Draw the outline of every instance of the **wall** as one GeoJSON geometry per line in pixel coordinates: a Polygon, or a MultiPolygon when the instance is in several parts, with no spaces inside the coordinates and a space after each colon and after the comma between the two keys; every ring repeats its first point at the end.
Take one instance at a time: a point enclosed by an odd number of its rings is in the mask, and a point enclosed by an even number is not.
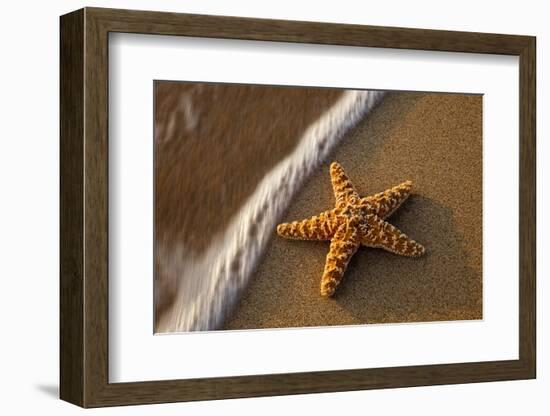
{"type": "Polygon", "coordinates": [[[345,0],[334,2],[284,0],[265,2],[239,0],[223,3],[214,0],[196,1],[57,1],[44,2],[19,1],[3,5],[1,21],[2,47],[0,111],[1,116],[0,187],[2,193],[0,222],[1,274],[0,306],[3,331],[0,359],[2,400],[0,404],[4,414],[23,413],[34,410],[61,415],[79,413],[79,409],[56,399],[58,378],[58,38],[58,16],[83,6],[97,6],[307,20],[537,35],[538,45],[538,134],[539,198],[538,259],[539,351],[538,380],[526,381],[283,397],[137,407],[124,409],[92,410],[88,414],[234,414],[277,414],[307,412],[326,414],[343,411],[350,413],[420,414],[424,415],[484,413],[541,415],[550,405],[545,395],[550,387],[550,368],[543,351],[549,332],[543,332],[544,302],[550,300],[542,269],[542,243],[550,234],[548,222],[543,223],[540,213],[548,206],[548,193],[542,194],[542,184],[549,172],[542,167],[544,161],[550,162],[549,146],[542,141],[544,105],[550,94],[544,66],[550,51],[548,44],[550,34],[544,2],[462,1],[445,4],[437,1],[396,1],[391,4],[356,2],[345,0]]]}

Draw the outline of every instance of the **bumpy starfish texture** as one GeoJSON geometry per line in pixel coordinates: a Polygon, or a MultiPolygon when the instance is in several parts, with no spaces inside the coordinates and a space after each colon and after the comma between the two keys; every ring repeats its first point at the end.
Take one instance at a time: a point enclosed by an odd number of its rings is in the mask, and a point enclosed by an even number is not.
{"type": "Polygon", "coordinates": [[[336,201],[336,207],[305,220],[279,224],[276,232],[282,237],[301,240],[331,241],[330,247],[321,281],[321,296],[332,296],[341,280],[351,258],[361,245],[368,247],[381,248],[396,254],[412,257],[416,257],[425,253],[425,248],[407,236],[394,226],[385,221],[411,194],[412,182],[408,181],[380,193],[370,196],[361,198],[339,163],[333,162],[330,167],[331,180],[336,201]]]}

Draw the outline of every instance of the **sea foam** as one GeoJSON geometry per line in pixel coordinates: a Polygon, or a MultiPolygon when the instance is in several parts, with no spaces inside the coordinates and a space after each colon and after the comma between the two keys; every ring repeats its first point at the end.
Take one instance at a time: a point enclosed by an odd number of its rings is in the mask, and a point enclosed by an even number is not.
{"type": "Polygon", "coordinates": [[[178,277],[179,283],[174,302],[159,322],[156,332],[177,332],[214,330],[222,325],[227,314],[235,304],[252,275],[270,239],[274,236],[275,228],[296,192],[300,189],[305,179],[323,163],[337,144],[344,138],[345,133],[370,112],[385,93],[378,91],[349,90],[314,123],[306,129],[293,152],[283,159],[264,177],[224,231],[215,237],[207,250],[199,256],[189,256],[184,246],[169,247],[161,246],[156,249],[162,274],[178,277]],[[183,279],[182,276],[193,277],[183,279]]]}

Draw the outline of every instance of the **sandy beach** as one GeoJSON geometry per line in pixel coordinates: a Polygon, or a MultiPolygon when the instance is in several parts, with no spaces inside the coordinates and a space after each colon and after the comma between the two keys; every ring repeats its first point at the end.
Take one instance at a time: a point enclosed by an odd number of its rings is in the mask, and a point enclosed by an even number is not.
{"type": "Polygon", "coordinates": [[[333,206],[333,198],[328,171],[330,161],[338,161],[343,165],[362,195],[373,194],[408,179],[414,182],[413,194],[398,211],[390,217],[390,222],[425,246],[428,254],[418,259],[405,258],[377,249],[361,248],[355,255],[334,298],[327,299],[319,297],[319,284],[329,244],[324,242],[292,241],[274,236],[263,260],[238,306],[225,324],[224,329],[238,329],[432,321],[482,319],[482,96],[475,95],[407,93],[390,93],[380,106],[351,132],[346,137],[330,159],[309,180],[291,204],[282,221],[291,221],[308,217],[333,206]]]}
{"type": "Polygon", "coordinates": [[[293,149],[306,127],[317,119],[342,94],[342,90],[322,88],[304,88],[173,82],[156,82],[155,103],[156,108],[155,127],[155,229],[157,238],[172,241],[181,241],[198,253],[204,250],[213,235],[225,226],[266,173],[293,149]]]}
{"type": "MultiPolygon", "coordinates": [[[[482,319],[482,95],[390,92],[372,113],[362,119],[343,139],[324,164],[315,170],[295,196],[280,221],[300,220],[334,207],[328,165],[337,160],[343,165],[361,195],[371,195],[407,180],[414,181],[413,194],[388,220],[427,248],[427,255],[416,259],[406,258],[377,249],[360,248],[353,258],[334,298],[320,297],[319,284],[329,246],[328,242],[292,241],[278,237],[274,229],[266,250],[236,305],[229,311],[221,329],[248,329],[357,324],[482,319]]],[[[155,95],[155,323],[167,316],[181,287],[210,277],[194,274],[181,275],[178,270],[193,270],[189,266],[214,243],[266,175],[295,148],[303,132],[342,96],[343,89],[259,87],[238,85],[156,82],[155,95]]]]}
{"type": "Polygon", "coordinates": [[[307,88],[157,81],[155,85],[155,320],[156,324],[171,304],[182,281],[208,278],[208,276],[180,276],[177,270],[181,265],[173,265],[174,250],[181,251],[178,261],[192,264],[227,226],[264,176],[282,159],[294,149],[304,130],[340,98],[344,90],[323,88],[307,88]]]}

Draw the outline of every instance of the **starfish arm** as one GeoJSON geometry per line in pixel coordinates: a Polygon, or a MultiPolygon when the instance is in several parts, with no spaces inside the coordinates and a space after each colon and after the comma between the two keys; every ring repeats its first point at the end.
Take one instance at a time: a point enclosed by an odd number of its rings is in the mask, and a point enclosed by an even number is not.
{"type": "Polygon", "coordinates": [[[282,223],[277,226],[277,231],[278,235],[285,238],[301,240],[306,240],[327,241],[331,239],[335,230],[333,210],[329,210],[305,220],[290,222],[292,223],[282,223]]]}
{"type": "Polygon", "coordinates": [[[342,206],[348,201],[354,198],[358,201],[359,200],[359,196],[353,185],[351,181],[340,164],[333,162],[330,167],[330,173],[333,190],[336,200],[336,206],[342,206]]]}
{"type": "Polygon", "coordinates": [[[396,254],[411,257],[416,257],[425,253],[425,248],[421,245],[404,234],[396,227],[383,220],[375,215],[367,215],[367,226],[362,230],[361,243],[367,247],[381,248],[396,254]]]}
{"type": "Polygon", "coordinates": [[[391,215],[409,196],[411,192],[412,185],[412,181],[406,181],[383,192],[378,193],[372,196],[366,197],[361,199],[361,205],[367,205],[372,207],[371,212],[383,219],[391,215]]]}
{"type": "Polygon", "coordinates": [[[321,282],[321,296],[332,296],[343,277],[346,269],[351,258],[358,248],[360,244],[359,221],[359,217],[352,217],[338,228],[331,241],[330,249],[327,255],[325,267],[321,282]]]}

